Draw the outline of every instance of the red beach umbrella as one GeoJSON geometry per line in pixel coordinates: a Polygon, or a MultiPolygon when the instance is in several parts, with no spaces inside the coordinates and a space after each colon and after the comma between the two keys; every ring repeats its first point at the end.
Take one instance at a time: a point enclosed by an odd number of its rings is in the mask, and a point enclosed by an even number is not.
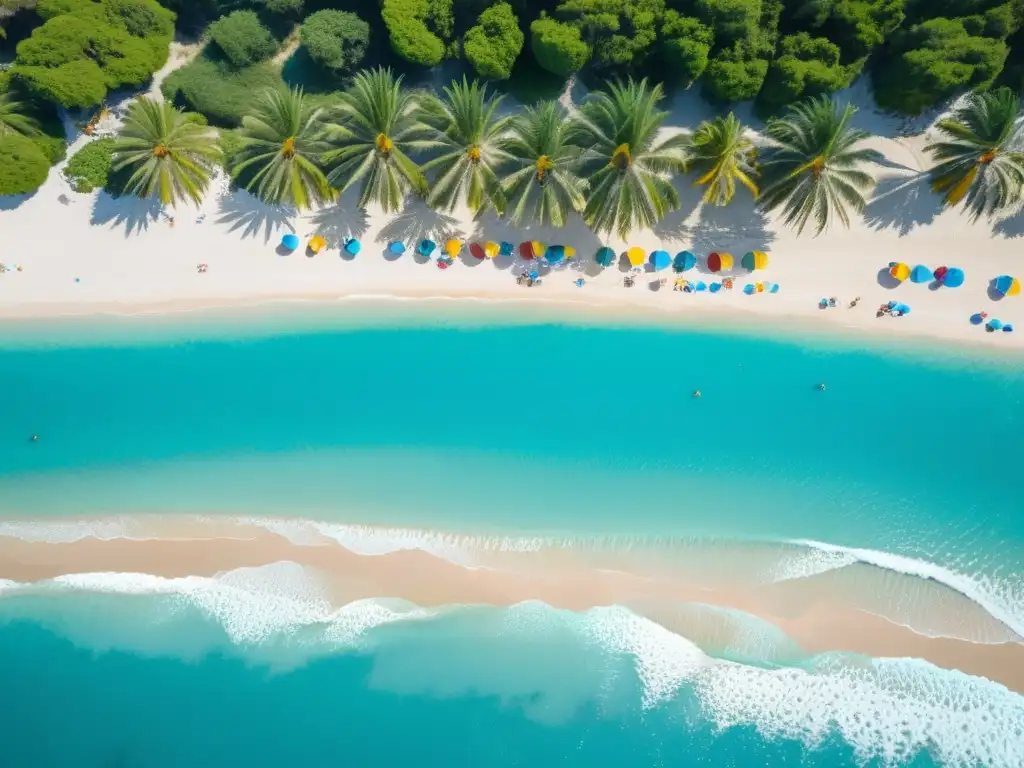
{"type": "Polygon", "coordinates": [[[940,266],[934,270],[933,274],[936,280],[941,283],[948,271],[948,267],[944,266],[940,266]]]}
{"type": "Polygon", "coordinates": [[[520,254],[523,259],[530,260],[534,258],[534,254],[533,247],[531,242],[527,241],[520,244],[520,254]]]}
{"type": "Polygon", "coordinates": [[[470,246],[470,251],[472,256],[478,259],[483,259],[487,257],[482,246],[477,243],[472,243],[470,246]]]}

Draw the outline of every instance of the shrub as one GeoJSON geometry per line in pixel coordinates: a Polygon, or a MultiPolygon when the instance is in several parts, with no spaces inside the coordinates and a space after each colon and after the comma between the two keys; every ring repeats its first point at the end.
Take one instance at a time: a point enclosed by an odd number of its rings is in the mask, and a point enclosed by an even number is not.
{"type": "Polygon", "coordinates": [[[885,65],[877,69],[874,77],[876,97],[882,107],[910,114],[916,114],[967,88],[984,88],[990,85],[1001,71],[1007,55],[1007,47],[1004,40],[972,35],[968,32],[963,19],[936,18],[900,31],[894,37],[885,65]]]}
{"type": "Polygon", "coordinates": [[[50,164],[37,145],[28,138],[15,133],[0,137],[0,196],[30,193],[38,189],[46,179],[50,164]]]}
{"type": "Polygon", "coordinates": [[[452,0],[383,0],[382,17],[388,32],[392,50],[399,56],[415,64],[427,67],[436,66],[445,58],[447,42],[451,39],[454,27],[453,6],[452,0]]]}
{"type": "Polygon", "coordinates": [[[643,63],[657,39],[656,21],[664,14],[666,0],[562,0],[555,10],[556,17],[579,28],[582,35],[592,47],[591,66],[598,69],[625,70],[635,69],[643,63]]]}
{"type": "Polygon", "coordinates": [[[464,51],[466,58],[480,76],[494,79],[507,80],[511,75],[512,68],[524,45],[525,38],[511,6],[505,2],[501,2],[481,12],[478,23],[467,32],[464,42],[464,51]]]}
{"type": "Polygon", "coordinates": [[[714,34],[711,28],[695,18],[681,16],[676,11],[670,10],[665,13],[662,28],[661,56],[666,68],[666,73],[680,78],[688,85],[702,75],[708,65],[710,52],[714,42],[714,34]]]}
{"type": "Polygon", "coordinates": [[[753,40],[757,36],[762,14],[762,0],[695,0],[694,7],[695,15],[714,30],[716,39],[721,46],[730,47],[737,42],[753,40]]]}
{"type": "Polygon", "coordinates": [[[46,21],[18,45],[12,74],[32,95],[68,107],[89,107],[101,102],[109,89],[125,86],[136,87],[146,82],[154,71],[165,63],[173,29],[173,14],[151,0],[42,0],[37,11],[46,21]]]}
{"type": "Polygon", "coordinates": [[[269,12],[285,16],[289,16],[296,17],[300,16],[304,5],[303,0],[259,0],[260,4],[268,10],[269,12]]]}
{"type": "Polygon", "coordinates": [[[546,17],[542,17],[531,24],[531,46],[538,64],[545,69],[559,76],[566,77],[580,70],[587,62],[591,55],[591,47],[581,39],[580,30],[575,26],[546,17]]]}
{"type": "Polygon", "coordinates": [[[279,70],[270,62],[265,62],[241,69],[234,68],[229,62],[206,56],[201,56],[194,61],[169,75],[162,85],[162,92],[167,100],[184,109],[205,115],[211,125],[223,127],[235,127],[241,124],[242,117],[249,112],[254,95],[262,92],[268,88],[280,87],[282,82],[279,70]]]}
{"type": "Polygon", "coordinates": [[[252,11],[235,11],[210,25],[209,30],[211,38],[234,66],[240,68],[263,61],[273,55],[277,49],[277,44],[270,32],[260,21],[257,15],[252,11]]]}
{"type": "Polygon", "coordinates": [[[769,62],[765,59],[751,57],[749,52],[738,44],[732,48],[721,51],[710,61],[703,79],[704,91],[711,99],[729,102],[753,99],[760,89],[767,73],[769,62]]]}
{"type": "Polygon", "coordinates": [[[304,20],[301,30],[301,41],[311,59],[327,69],[339,73],[353,70],[359,66],[364,59],[369,42],[370,34],[370,26],[355,14],[343,11],[328,9],[314,13],[304,20]]]}
{"type": "Polygon", "coordinates": [[[759,107],[768,113],[806,98],[831,93],[850,84],[847,70],[840,65],[840,48],[825,38],[813,38],[806,32],[784,38],[781,43],[781,56],[771,63],[758,97],[759,107]]]}
{"type": "Polygon", "coordinates": [[[87,144],[71,157],[63,172],[65,177],[71,186],[76,192],[87,193],[106,185],[111,172],[112,157],[115,140],[111,138],[101,138],[87,144]]]}

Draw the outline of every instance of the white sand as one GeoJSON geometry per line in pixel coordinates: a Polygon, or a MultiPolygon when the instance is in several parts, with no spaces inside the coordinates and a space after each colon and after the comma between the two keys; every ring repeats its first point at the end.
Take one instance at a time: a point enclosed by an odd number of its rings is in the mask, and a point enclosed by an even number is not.
{"type": "MultiPolygon", "coordinates": [[[[56,170],[38,193],[25,200],[0,199],[1,263],[23,267],[0,275],[0,317],[16,318],[109,312],[130,313],[255,303],[279,299],[335,299],[348,296],[453,297],[540,299],[573,307],[618,310],[618,315],[690,318],[715,323],[782,324],[796,321],[808,329],[857,329],[897,337],[930,337],[1008,349],[1024,349],[1024,296],[994,301],[987,295],[991,278],[1008,272],[1024,279],[1021,257],[1024,213],[996,222],[972,222],[959,211],[942,211],[924,176],[926,134],[908,138],[873,137],[871,144],[885,155],[888,164],[876,170],[879,184],[863,220],[819,237],[799,236],[757,210],[743,189],[727,209],[704,207],[687,177],[677,181],[685,203],[653,231],[639,232],[627,243],[612,239],[602,243],[578,218],[565,228],[513,228],[489,215],[477,223],[465,211],[449,217],[414,200],[398,216],[359,211],[351,193],[337,205],[306,215],[264,205],[244,191],[228,191],[226,178],[218,178],[200,211],[179,206],[173,228],[154,202],[75,194],[56,170]],[[732,252],[736,260],[736,290],[715,295],[673,292],[674,273],[644,274],[627,290],[619,264],[601,272],[591,258],[603,243],[621,252],[627,244],[675,253],[687,247],[701,257],[713,250],[732,252]],[[480,262],[469,255],[469,241],[532,239],[575,246],[579,258],[544,275],[543,284],[528,289],[514,279],[527,263],[517,259],[480,262]],[[892,261],[961,266],[968,275],[963,288],[931,290],[928,285],[882,285],[878,274],[892,261]],[[423,236],[441,240],[453,234],[468,244],[453,267],[443,271],[414,257],[413,248],[423,236]],[[752,248],[770,253],[769,269],[749,276],[738,266],[741,255],[752,248]],[[1018,327],[1018,333],[990,333],[968,321],[979,310],[1018,327]],[[905,317],[875,317],[879,304],[892,300],[908,303],[913,311],[905,317]],[[779,294],[743,295],[742,285],[758,279],[779,283],[779,294]],[[297,252],[282,256],[276,251],[282,234],[295,231],[304,242],[297,252]],[[329,249],[310,259],[304,252],[306,240],[316,232],[327,237],[329,249]],[[339,246],[352,235],[363,242],[362,252],[353,259],[342,257],[339,246]],[[384,251],[391,240],[403,240],[410,250],[391,261],[384,251]],[[820,299],[837,296],[839,308],[820,310],[820,299]],[[210,265],[206,274],[196,272],[200,262],[210,265]],[[72,199],[70,206],[59,203],[61,193],[72,199]],[[579,289],[573,282],[583,275],[587,284],[579,289]],[[847,308],[854,297],[862,299],[856,308],[847,308]]],[[[673,127],[694,128],[709,108],[685,93],[671,106],[673,127]]],[[[863,126],[890,137],[899,133],[892,121],[863,108],[857,118],[863,126]]],[[[180,65],[194,50],[175,51],[170,66],[180,65]]],[[[694,270],[685,276],[710,282],[713,278],[694,270]]],[[[79,137],[69,154],[91,139],[79,137]]]]}

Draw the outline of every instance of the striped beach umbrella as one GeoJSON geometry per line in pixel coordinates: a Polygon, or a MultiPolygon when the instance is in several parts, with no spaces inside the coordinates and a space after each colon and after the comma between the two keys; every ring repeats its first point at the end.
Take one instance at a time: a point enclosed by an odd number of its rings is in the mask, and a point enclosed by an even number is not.
{"type": "Polygon", "coordinates": [[[713,252],[708,257],[707,266],[710,271],[715,273],[732,269],[733,265],[733,258],[731,254],[725,253],[713,252]]]}
{"type": "Polygon", "coordinates": [[[1019,280],[1009,275],[1003,275],[994,279],[993,284],[993,290],[999,297],[1014,296],[1021,294],[1021,285],[1019,280]]]}
{"type": "Polygon", "coordinates": [[[902,282],[909,278],[911,273],[911,269],[907,264],[898,262],[891,262],[889,265],[889,274],[895,279],[902,282]]]}
{"type": "Polygon", "coordinates": [[[768,257],[767,253],[760,251],[752,251],[745,254],[741,260],[741,264],[747,271],[752,271],[768,267],[768,257]]]}
{"type": "Polygon", "coordinates": [[[650,254],[650,264],[654,270],[659,271],[668,267],[671,263],[671,258],[668,252],[663,250],[656,250],[650,254]]]}
{"type": "Polygon", "coordinates": [[[615,263],[616,256],[615,251],[611,248],[606,246],[598,250],[595,256],[595,260],[598,265],[602,267],[608,267],[615,263]]]}

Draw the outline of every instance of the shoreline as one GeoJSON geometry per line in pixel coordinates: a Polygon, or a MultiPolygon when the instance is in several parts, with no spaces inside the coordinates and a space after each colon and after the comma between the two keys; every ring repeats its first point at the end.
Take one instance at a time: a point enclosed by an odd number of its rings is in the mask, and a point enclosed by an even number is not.
{"type": "Polygon", "coordinates": [[[222,327],[201,329],[197,340],[341,330],[382,330],[444,326],[473,329],[562,324],[584,328],[643,329],[745,336],[775,341],[816,345],[840,341],[857,346],[862,344],[875,353],[933,353],[944,357],[1003,361],[1024,358],[1024,345],[977,344],[975,340],[916,328],[896,334],[888,332],[886,318],[873,318],[879,325],[863,322],[841,323],[843,307],[818,323],[810,321],[809,313],[786,314],[720,306],[664,307],[626,301],[574,299],[561,296],[511,296],[504,293],[472,291],[441,293],[410,290],[399,293],[312,293],[210,298],[181,298],[152,303],[61,304],[22,306],[0,305],[0,343],[26,344],[30,340],[5,338],[5,332],[42,331],[49,344],[67,334],[60,342],[75,346],[80,339],[69,337],[67,323],[76,322],[75,334],[95,333],[99,342],[106,343],[110,332],[138,330],[141,326],[113,328],[103,326],[104,322],[148,324],[147,330],[167,330],[172,338],[181,339],[190,322],[217,321],[222,327]],[[293,321],[296,325],[263,330],[258,322],[273,320],[293,321]],[[427,309],[445,305],[446,312],[432,316],[427,309]],[[371,308],[372,315],[355,316],[354,309],[371,308]],[[94,322],[96,327],[84,329],[77,321],[94,322]],[[484,307],[484,314],[473,314],[466,309],[484,307]]]}
{"type": "Polygon", "coordinates": [[[540,600],[553,607],[580,612],[599,606],[623,604],[710,651],[743,640],[746,630],[729,618],[728,611],[738,611],[780,629],[796,648],[783,645],[771,652],[784,662],[792,653],[815,654],[841,651],[881,658],[919,657],[939,666],[982,676],[1024,693],[1024,643],[1011,641],[988,643],[925,635],[835,596],[825,598],[812,580],[756,587],[737,583],[698,583],[683,573],[658,575],[600,568],[564,551],[517,564],[514,560],[471,569],[420,550],[404,550],[378,554],[359,554],[337,544],[294,544],[270,531],[250,529],[250,539],[224,538],[218,530],[212,538],[185,540],[83,539],[72,543],[42,544],[0,538],[0,577],[21,583],[43,581],[68,573],[143,573],[164,578],[213,577],[234,570],[290,561],[311,569],[323,580],[330,602],[338,607],[365,598],[402,598],[426,609],[463,603],[508,607],[527,600],[540,600]]]}

